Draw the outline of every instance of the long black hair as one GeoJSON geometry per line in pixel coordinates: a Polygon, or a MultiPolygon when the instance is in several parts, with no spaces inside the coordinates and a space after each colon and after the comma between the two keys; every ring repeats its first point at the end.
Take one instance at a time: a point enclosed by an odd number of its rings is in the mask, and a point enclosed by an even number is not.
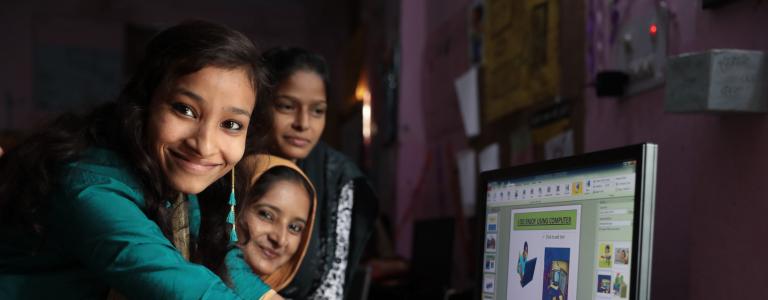
{"type": "MultiPolygon", "coordinates": [[[[265,71],[261,64],[257,48],[251,40],[242,34],[228,27],[203,21],[187,21],[163,31],[153,38],[147,46],[146,55],[129,81],[115,101],[103,105],[83,116],[68,114],[60,117],[44,129],[34,134],[0,158],[0,225],[25,230],[42,237],[46,233],[42,218],[48,206],[49,195],[55,187],[60,170],[66,163],[78,160],[88,148],[100,147],[112,150],[129,163],[131,170],[141,185],[145,202],[144,213],[159,225],[166,236],[170,236],[169,216],[163,202],[176,193],[166,182],[157,161],[148,151],[146,129],[149,114],[148,109],[152,96],[182,76],[193,73],[207,66],[231,69],[241,68],[246,71],[259,98],[268,97],[265,71]]],[[[257,101],[251,119],[246,145],[246,154],[260,151],[264,148],[272,124],[268,101],[257,101]]]]}

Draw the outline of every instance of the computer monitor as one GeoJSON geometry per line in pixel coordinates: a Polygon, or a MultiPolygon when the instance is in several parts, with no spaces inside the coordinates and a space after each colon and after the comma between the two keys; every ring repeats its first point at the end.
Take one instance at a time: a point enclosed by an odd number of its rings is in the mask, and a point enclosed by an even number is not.
{"type": "Polygon", "coordinates": [[[491,171],[482,173],[479,197],[484,203],[480,216],[484,217],[480,287],[478,295],[480,299],[566,300],[599,299],[650,299],[651,260],[657,150],[657,144],[641,144],[626,147],[491,171]]]}

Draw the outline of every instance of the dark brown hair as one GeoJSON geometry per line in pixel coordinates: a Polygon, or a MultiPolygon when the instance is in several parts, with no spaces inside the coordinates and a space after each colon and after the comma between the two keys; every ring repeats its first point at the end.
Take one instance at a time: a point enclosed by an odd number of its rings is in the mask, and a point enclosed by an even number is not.
{"type": "Polygon", "coordinates": [[[330,72],[326,60],[320,55],[301,48],[292,48],[276,47],[265,51],[262,55],[262,59],[268,72],[268,80],[270,85],[276,87],[298,71],[307,71],[312,72],[320,76],[327,92],[329,88],[330,78],[330,72]]]}

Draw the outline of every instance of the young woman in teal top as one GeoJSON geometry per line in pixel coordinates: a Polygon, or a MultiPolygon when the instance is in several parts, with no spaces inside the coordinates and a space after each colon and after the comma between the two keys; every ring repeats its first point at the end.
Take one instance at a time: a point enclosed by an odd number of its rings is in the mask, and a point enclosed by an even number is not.
{"type": "MultiPolygon", "coordinates": [[[[64,116],[0,158],[0,259],[0,299],[56,298],[99,299],[119,294],[128,298],[219,299],[259,299],[271,289],[253,273],[239,247],[230,247],[225,260],[228,271],[228,284],[205,266],[187,261],[202,261],[198,249],[207,246],[197,242],[210,240],[199,234],[200,220],[207,212],[199,209],[194,196],[189,200],[184,195],[198,193],[227,174],[245,154],[261,149],[271,121],[266,101],[256,101],[258,94],[264,92],[264,78],[255,47],[248,38],[229,28],[205,22],[184,22],[162,32],[151,41],[137,71],[115,102],[103,105],[84,117],[64,116]]],[[[226,200],[200,198],[201,202],[226,200]]]]}

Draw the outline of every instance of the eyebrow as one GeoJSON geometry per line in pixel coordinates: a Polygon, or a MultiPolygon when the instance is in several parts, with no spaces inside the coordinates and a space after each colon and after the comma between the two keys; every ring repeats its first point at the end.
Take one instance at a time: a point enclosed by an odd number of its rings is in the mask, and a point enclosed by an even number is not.
{"type": "MultiPolygon", "coordinates": [[[[178,87],[176,90],[177,92],[194,100],[197,102],[206,102],[206,100],[201,96],[189,90],[182,87],[178,87]]],[[[243,115],[250,118],[251,114],[250,112],[241,108],[231,106],[226,108],[226,110],[232,113],[237,114],[243,115]]]]}
{"type": "Polygon", "coordinates": [[[245,116],[249,118],[251,117],[251,113],[243,109],[235,107],[229,107],[226,109],[232,113],[241,115],[245,116]]]}
{"type": "MultiPolygon", "coordinates": [[[[269,204],[255,203],[254,207],[258,208],[261,207],[266,207],[276,211],[277,213],[281,214],[282,212],[282,210],[275,206],[269,204]]],[[[302,218],[296,218],[296,220],[300,221],[306,224],[307,223],[306,219],[302,218]]]]}
{"type": "MultiPolygon", "coordinates": [[[[289,95],[282,94],[278,94],[276,98],[277,99],[283,98],[294,102],[300,102],[300,99],[293,97],[289,95]]],[[[315,100],[310,100],[312,103],[309,104],[327,104],[327,99],[317,99],[315,100]]]]}

